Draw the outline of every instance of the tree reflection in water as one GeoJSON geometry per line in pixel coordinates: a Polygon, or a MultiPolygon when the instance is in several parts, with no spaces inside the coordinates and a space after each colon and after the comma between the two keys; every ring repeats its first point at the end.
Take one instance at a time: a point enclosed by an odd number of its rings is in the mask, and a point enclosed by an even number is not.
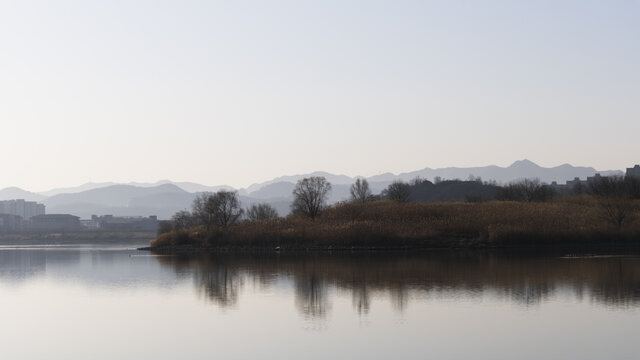
{"type": "Polygon", "coordinates": [[[308,317],[325,317],[330,307],[328,292],[329,285],[326,280],[320,277],[316,274],[312,273],[312,274],[300,276],[296,276],[294,281],[295,285],[295,303],[299,311],[308,317]]]}
{"type": "Polygon", "coordinates": [[[640,256],[614,256],[563,257],[558,254],[521,254],[477,251],[471,252],[378,253],[297,254],[293,253],[273,254],[203,254],[164,256],[158,258],[162,264],[185,276],[192,276],[197,288],[211,301],[221,306],[231,306],[237,302],[240,291],[246,282],[257,282],[267,288],[280,278],[293,279],[296,308],[305,316],[319,318],[326,316],[331,308],[331,291],[345,292],[351,296],[354,310],[361,314],[368,314],[373,297],[387,296],[396,310],[402,311],[410,304],[410,300],[422,297],[454,297],[461,296],[476,298],[489,294],[527,306],[536,306],[559,294],[574,296],[578,300],[586,298],[601,305],[617,307],[640,306],[640,256]]]}

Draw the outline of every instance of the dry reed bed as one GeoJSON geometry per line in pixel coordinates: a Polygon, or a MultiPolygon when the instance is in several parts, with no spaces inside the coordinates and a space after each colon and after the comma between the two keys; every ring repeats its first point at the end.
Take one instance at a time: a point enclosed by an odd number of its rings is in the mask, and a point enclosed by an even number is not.
{"type": "Polygon", "coordinates": [[[610,242],[640,245],[640,217],[637,207],[621,227],[614,226],[604,215],[601,203],[595,198],[583,196],[542,203],[529,203],[496,201],[480,203],[399,203],[387,201],[380,201],[362,204],[343,204],[330,208],[314,221],[300,216],[294,216],[259,222],[245,222],[208,231],[202,227],[163,234],[150,244],[156,247],[168,247],[186,245],[200,247],[296,248],[429,247],[516,246],[526,245],[530,246],[565,243],[580,243],[584,244],[610,242]]]}

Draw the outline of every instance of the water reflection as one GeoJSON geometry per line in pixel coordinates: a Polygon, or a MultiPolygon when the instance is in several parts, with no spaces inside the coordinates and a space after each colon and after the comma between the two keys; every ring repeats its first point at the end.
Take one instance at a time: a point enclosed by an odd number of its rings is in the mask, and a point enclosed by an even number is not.
{"type": "Polygon", "coordinates": [[[19,284],[45,277],[58,282],[75,282],[89,287],[132,288],[139,286],[153,285],[163,287],[172,286],[176,284],[175,270],[161,267],[155,259],[148,256],[138,256],[143,254],[134,250],[93,248],[53,248],[0,248],[0,284],[5,283],[19,284]]]}
{"type": "Polygon", "coordinates": [[[191,273],[196,286],[209,300],[221,306],[234,305],[245,282],[255,282],[270,288],[278,278],[291,279],[294,287],[295,305],[299,312],[309,317],[321,318],[331,311],[331,291],[345,292],[351,296],[354,310],[360,314],[367,314],[375,298],[387,297],[395,309],[403,312],[415,298],[434,297],[480,299],[485,296],[493,296],[528,307],[537,306],[555,297],[572,297],[579,301],[586,299],[598,304],[616,307],[638,306],[640,302],[640,256],[566,257],[555,255],[531,255],[483,252],[451,253],[446,251],[415,254],[398,253],[388,254],[369,253],[349,254],[231,254],[186,255],[159,257],[158,262],[180,274],[191,273]]]}
{"type": "Polygon", "coordinates": [[[52,254],[45,251],[21,250],[13,250],[11,251],[0,251],[0,279],[7,281],[15,281],[17,282],[43,275],[48,266],[60,264],[77,264],[80,260],[80,253],[65,251],[56,253],[54,257],[49,255],[52,254]]]}
{"type": "Polygon", "coordinates": [[[357,314],[368,315],[374,303],[379,299],[389,302],[398,312],[403,312],[415,301],[427,298],[473,300],[481,300],[489,297],[517,304],[523,307],[535,307],[558,298],[570,298],[574,301],[585,301],[606,307],[637,307],[640,303],[640,256],[603,256],[569,257],[558,254],[523,254],[487,252],[362,253],[312,254],[185,254],[169,256],[140,256],[148,253],[129,251],[73,250],[26,250],[0,250],[0,282],[17,283],[44,276],[65,281],[80,282],[89,286],[108,286],[113,288],[151,286],[171,288],[179,284],[193,282],[196,291],[207,301],[222,307],[236,306],[247,284],[257,286],[259,292],[286,287],[298,312],[306,317],[322,318],[331,313],[336,294],[350,298],[353,309],[357,314]]]}
{"type": "Polygon", "coordinates": [[[232,359],[261,358],[359,358],[510,359],[515,352],[522,359],[637,359],[636,329],[640,316],[640,256],[563,258],[561,254],[530,255],[482,252],[287,254],[152,255],[146,252],[123,249],[0,249],[0,336],[0,359],[84,359],[88,358],[147,359],[207,359],[213,354],[232,359]]]}
{"type": "Polygon", "coordinates": [[[330,303],[328,293],[329,284],[325,278],[318,276],[318,273],[313,273],[303,274],[299,276],[295,276],[295,304],[299,311],[305,315],[311,317],[324,317],[330,308],[330,303]]]}

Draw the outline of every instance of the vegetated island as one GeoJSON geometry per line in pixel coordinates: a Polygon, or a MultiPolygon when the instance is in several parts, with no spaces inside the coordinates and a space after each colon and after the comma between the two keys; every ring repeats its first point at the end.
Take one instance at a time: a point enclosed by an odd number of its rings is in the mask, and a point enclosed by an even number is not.
{"type": "Polygon", "coordinates": [[[254,205],[246,210],[240,208],[237,193],[223,190],[216,193],[201,194],[194,202],[192,212],[183,211],[176,214],[171,221],[164,223],[157,238],[151,241],[149,250],[161,252],[188,251],[252,251],[373,250],[439,249],[448,248],[501,248],[586,250],[593,249],[640,249],[640,181],[629,178],[605,178],[580,189],[580,193],[555,194],[549,186],[529,180],[498,187],[494,184],[484,185],[497,187],[493,200],[487,200],[473,196],[466,201],[425,203],[410,202],[411,194],[419,190],[424,181],[418,180],[411,184],[395,182],[379,195],[371,195],[365,179],[352,185],[351,200],[331,206],[326,206],[326,195],[332,187],[323,177],[300,179],[293,192],[292,214],[279,218],[274,209],[265,204],[254,205]]]}

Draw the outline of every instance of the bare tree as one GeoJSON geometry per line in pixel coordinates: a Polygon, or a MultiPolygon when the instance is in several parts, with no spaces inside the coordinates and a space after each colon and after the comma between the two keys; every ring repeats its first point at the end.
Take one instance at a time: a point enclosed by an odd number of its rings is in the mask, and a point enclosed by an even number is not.
{"type": "Polygon", "coordinates": [[[213,225],[224,226],[237,222],[242,215],[243,211],[240,206],[240,202],[236,191],[221,190],[213,194],[211,193],[203,193],[197,196],[192,205],[194,217],[209,230],[213,225]]]}
{"type": "Polygon", "coordinates": [[[179,211],[172,216],[171,221],[173,225],[173,229],[178,230],[186,229],[195,225],[194,219],[191,213],[185,210],[181,210],[183,211],[179,211]]]}
{"type": "Polygon", "coordinates": [[[278,217],[278,213],[275,208],[273,208],[270,204],[264,203],[254,204],[246,210],[247,218],[251,221],[259,221],[277,218],[278,217]]]}
{"type": "Polygon", "coordinates": [[[619,229],[626,223],[631,221],[633,218],[632,216],[636,209],[633,200],[626,196],[611,196],[607,197],[600,197],[599,201],[602,218],[619,229]]]}
{"type": "Polygon", "coordinates": [[[398,180],[391,183],[384,192],[383,194],[386,198],[400,202],[407,202],[409,198],[411,191],[411,186],[408,184],[400,180],[398,180]]]}
{"type": "Polygon", "coordinates": [[[194,225],[204,225],[208,230],[213,226],[214,222],[212,214],[207,210],[207,205],[209,198],[213,196],[213,193],[209,192],[204,192],[196,195],[196,196],[192,204],[192,214],[194,221],[194,225]]]}
{"type": "Polygon", "coordinates": [[[323,177],[309,177],[298,181],[293,191],[294,200],[291,206],[292,213],[303,214],[314,220],[321,210],[325,209],[328,194],[331,189],[331,184],[323,177]]]}
{"type": "Polygon", "coordinates": [[[371,200],[373,195],[369,187],[369,184],[367,180],[358,178],[355,183],[351,185],[350,192],[352,201],[361,202],[365,202],[371,200]]]}
{"type": "Polygon", "coordinates": [[[236,191],[220,190],[210,197],[207,203],[207,208],[212,214],[215,224],[219,226],[226,226],[237,222],[243,214],[243,211],[240,206],[240,202],[236,191]]]}
{"type": "Polygon", "coordinates": [[[422,184],[422,183],[427,180],[422,179],[420,176],[415,176],[414,178],[409,181],[409,185],[413,186],[417,186],[422,184]]]}

